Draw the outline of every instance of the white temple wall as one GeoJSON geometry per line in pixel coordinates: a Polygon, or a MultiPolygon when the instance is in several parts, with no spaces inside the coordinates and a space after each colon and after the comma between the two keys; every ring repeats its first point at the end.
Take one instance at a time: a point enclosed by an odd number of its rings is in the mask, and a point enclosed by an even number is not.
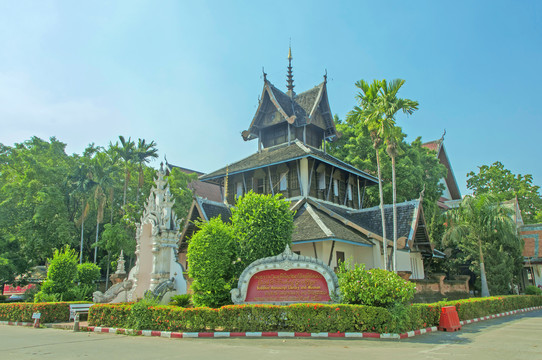
{"type": "Polygon", "coordinates": [[[151,275],[153,266],[152,247],[152,233],[151,235],[152,226],[149,222],[142,225],[140,241],[139,256],[139,270],[137,278],[136,287],[133,293],[133,298],[141,298],[144,296],[144,292],[150,288],[151,280],[151,275]]]}
{"type": "Polygon", "coordinates": [[[410,255],[409,251],[402,250],[398,250],[396,259],[397,263],[397,270],[400,271],[412,271],[412,269],[410,259],[410,255]]]}
{"type": "Polygon", "coordinates": [[[370,247],[362,246],[335,241],[335,246],[332,240],[330,240],[312,243],[292,244],[292,251],[299,251],[301,255],[315,258],[314,247],[316,247],[317,253],[317,258],[322,261],[327,265],[329,263],[330,253],[333,246],[333,251],[330,267],[335,268],[338,266],[337,261],[337,251],[344,252],[345,257],[345,261],[349,261],[354,264],[366,263],[366,268],[374,268],[375,266],[374,256],[373,252],[376,247],[370,247]]]}

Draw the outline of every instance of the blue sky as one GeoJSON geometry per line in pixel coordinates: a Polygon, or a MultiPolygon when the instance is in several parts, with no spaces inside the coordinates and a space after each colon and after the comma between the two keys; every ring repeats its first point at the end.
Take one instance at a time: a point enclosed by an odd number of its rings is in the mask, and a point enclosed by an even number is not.
{"type": "Polygon", "coordinates": [[[255,112],[263,84],[262,66],[275,86],[285,90],[288,43],[292,43],[295,89],[299,93],[319,84],[326,69],[331,110],[342,119],[355,104],[355,81],[360,80],[403,78],[407,81],[399,95],[420,101],[420,110],[410,117],[399,117],[399,123],[411,140],[420,135],[424,141],[438,139],[446,128],[445,145],[462,193],[466,194],[466,174],[479,166],[499,161],[514,173],[533,174],[535,185],[542,185],[541,145],[542,135],[542,2],[534,0],[516,1],[266,1],[0,1],[0,142],[9,145],[26,140],[35,135],[45,139],[54,136],[67,144],[67,151],[80,153],[90,142],[105,146],[120,135],[157,141],[161,158],[166,154],[169,162],[205,172],[211,171],[256,152],[256,142],[243,142],[240,133],[248,127],[255,112]]]}

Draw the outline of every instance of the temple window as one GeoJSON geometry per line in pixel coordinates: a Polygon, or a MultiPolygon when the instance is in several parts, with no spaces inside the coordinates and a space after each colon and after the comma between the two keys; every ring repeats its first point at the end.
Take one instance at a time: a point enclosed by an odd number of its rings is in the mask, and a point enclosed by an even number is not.
{"type": "Polygon", "coordinates": [[[347,190],[347,199],[348,201],[352,201],[352,186],[349,182],[347,185],[346,192],[347,190]]]}
{"type": "Polygon", "coordinates": [[[325,190],[326,186],[326,175],[325,170],[323,171],[318,173],[318,189],[321,190],[325,190]]]}
{"type": "Polygon", "coordinates": [[[279,190],[282,191],[287,190],[287,186],[288,182],[287,172],[282,172],[280,176],[280,181],[279,190]]]}
{"type": "Polygon", "coordinates": [[[255,180],[256,190],[255,188],[256,193],[263,194],[265,193],[265,190],[264,179],[260,178],[256,179],[255,180]]]}
{"type": "Polygon", "coordinates": [[[243,194],[243,184],[241,182],[237,182],[236,185],[236,198],[238,198],[242,196],[243,194]]]}

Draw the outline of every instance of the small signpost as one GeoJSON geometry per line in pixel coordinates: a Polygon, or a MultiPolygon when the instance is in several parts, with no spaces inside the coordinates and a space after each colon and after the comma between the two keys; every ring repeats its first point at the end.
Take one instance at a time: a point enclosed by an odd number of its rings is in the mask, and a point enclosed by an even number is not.
{"type": "Polygon", "coordinates": [[[32,318],[34,321],[33,327],[35,328],[39,328],[40,324],[41,313],[33,313],[32,318]]]}

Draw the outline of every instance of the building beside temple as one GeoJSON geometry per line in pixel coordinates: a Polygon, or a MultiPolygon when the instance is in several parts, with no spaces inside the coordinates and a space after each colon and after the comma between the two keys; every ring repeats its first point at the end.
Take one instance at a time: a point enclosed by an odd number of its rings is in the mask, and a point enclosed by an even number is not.
{"type": "Polygon", "coordinates": [[[524,262],[524,270],[522,276],[523,288],[530,285],[539,286],[542,290],[542,250],[540,246],[540,240],[542,237],[542,224],[530,224],[524,225],[522,224],[519,228],[520,236],[524,244],[523,250],[524,262]]]}
{"type": "MultiPolygon", "coordinates": [[[[193,222],[198,219],[207,220],[219,215],[223,221],[228,221],[231,214],[230,210],[239,197],[250,191],[262,194],[282,194],[291,204],[291,209],[295,211],[292,251],[302,255],[318,258],[334,268],[342,261],[350,259],[355,263],[365,263],[368,268],[384,268],[383,247],[386,242],[391,254],[392,241],[383,242],[379,207],[364,208],[364,196],[366,187],[378,185],[378,179],[326,153],[326,144],[340,137],[335,127],[328,99],[327,76],[323,77],[323,82],[311,89],[298,94],[294,91],[291,50],[288,57],[287,91],[283,92],[272,84],[264,72],[262,92],[256,112],[247,130],[241,133],[245,141],[257,141],[257,151],[244,159],[199,177],[199,181],[217,186],[221,191],[222,200],[218,201],[196,196],[182,232],[179,261],[186,267],[186,241],[197,230],[193,222]]],[[[414,279],[424,278],[424,258],[432,257],[432,249],[425,226],[421,198],[398,204],[398,252],[397,257],[398,271],[411,272],[414,279]]],[[[392,206],[385,205],[387,233],[392,234],[392,206]]]]}

